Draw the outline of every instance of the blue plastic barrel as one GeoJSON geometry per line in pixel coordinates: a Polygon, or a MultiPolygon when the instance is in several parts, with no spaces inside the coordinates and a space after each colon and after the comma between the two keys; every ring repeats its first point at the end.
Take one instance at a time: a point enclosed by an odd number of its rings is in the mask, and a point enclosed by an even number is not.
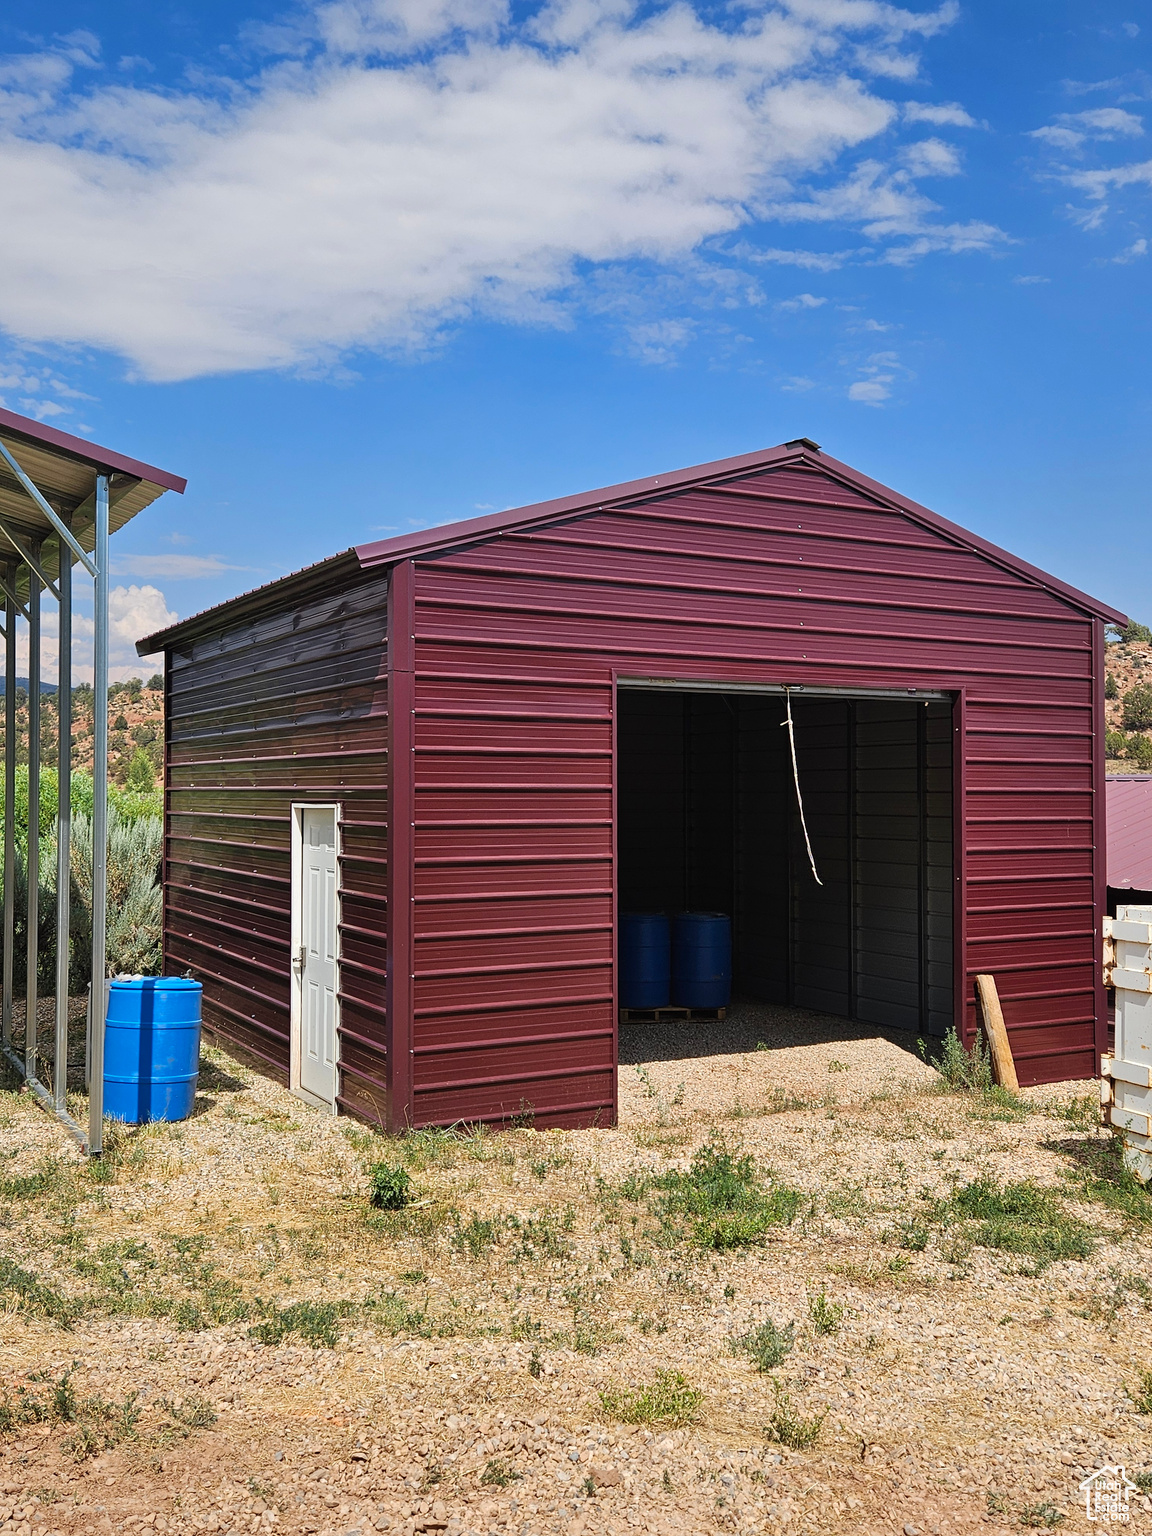
{"type": "Polygon", "coordinates": [[[731,920],[727,914],[710,912],[687,912],[676,915],[673,928],[672,994],[674,1003],[681,1007],[706,1009],[726,1007],[730,1000],[731,984],[731,920]]]}
{"type": "Polygon", "coordinates": [[[619,1006],[623,1008],[648,1009],[668,1006],[670,989],[670,924],[666,914],[655,912],[624,912],[620,918],[618,946],[619,1006]]]}
{"type": "Polygon", "coordinates": [[[198,1078],[202,987],[198,982],[181,978],[161,977],[110,981],[105,1038],[104,1114],[131,1124],[187,1119],[192,1111],[198,1078]]]}

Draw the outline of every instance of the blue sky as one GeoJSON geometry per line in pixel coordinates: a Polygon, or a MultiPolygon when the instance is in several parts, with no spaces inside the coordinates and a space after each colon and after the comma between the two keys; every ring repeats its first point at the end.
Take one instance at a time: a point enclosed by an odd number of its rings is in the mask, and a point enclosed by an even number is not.
{"type": "Polygon", "coordinates": [[[117,540],[116,670],[132,673],[132,636],[357,542],[811,435],[838,457],[1144,620],[1149,620],[1152,322],[1152,17],[1136,4],[982,0],[905,8],[858,0],[663,5],[614,0],[327,0],[314,4],[9,0],[0,19],[0,398],[5,404],[189,476],[187,496],[166,496],[117,540]]]}

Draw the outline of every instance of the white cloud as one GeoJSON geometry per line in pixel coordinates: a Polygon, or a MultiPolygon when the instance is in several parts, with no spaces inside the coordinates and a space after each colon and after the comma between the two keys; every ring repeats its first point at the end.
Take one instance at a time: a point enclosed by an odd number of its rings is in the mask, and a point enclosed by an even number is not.
{"type": "Polygon", "coordinates": [[[1100,108],[1074,113],[1059,114],[1052,125],[1044,126],[1031,131],[1029,136],[1042,141],[1057,149],[1076,150],[1089,140],[1112,140],[1120,138],[1141,136],[1144,132],[1143,119],[1136,114],[1119,108],[1100,108]]]}
{"type": "Polygon", "coordinates": [[[109,653],[110,675],[117,680],[139,674],[141,667],[157,664],[163,658],[159,656],[140,658],[136,656],[136,641],[146,635],[154,633],[176,622],[178,614],[168,609],[164,594],[152,585],[115,586],[109,593],[109,653]]]}
{"type": "Polygon", "coordinates": [[[893,384],[899,376],[906,381],[914,377],[911,371],[900,363],[898,354],[893,351],[872,353],[863,364],[857,366],[857,371],[863,376],[848,387],[847,396],[850,401],[879,408],[891,397],[893,384]]]}
{"type": "MultiPolygon", "coordinates": [[[[553,0],[515,22],[503,0],[332,0],[252,37],[273,54],[248,78],[212,80],[166,92],[112,78],[95,81],[96,41],[87,35],[0,64],[0,154],[6,222],[0,254],[0,325],[26,341],[89,345],[118,352],[152,380],[258,368],[327,366],[348,347],[422,347],[444,326],[476,314],[555,324],[582,268],[637,260],[680,264],[704,242],[759,218],[764,206],[817,209],[805,180],[892,125],[899,112],[862,78],[878,70],[904,78],[916,69],[909,42],[937,34],[957,16],[954,3],[921,14],[869,0],[754,0],[738,22],[715,26],[682,0],[652,11],[628,0],[553,0]]],[[[931,205],[910,193],[908,166],[828,211],[826,217],[924,236],[923,251],[981,248],[996,238],[924,228],[931,205]],[[885,208],[895,194],[904,200],[895,224],[885,208]]]]}
{"type": "Polygon", "coordinates": [[[1144,133],[1143,119],[1136,114],[1119,108],[1100,108],[1067,115],[1061,120],[1083,125],[1084,129],[1097,137],[1108,139],[1120,137],[1138,137],[1144,133]]]}
{"type": "Polygon", "coordinates": [[[860,224],[865,235],[874,241],[905,240],[903,244],[891,245],[881,256],[885,262],[901,265],[933,252],[957,253],[989,249],[1009,239],[1000,228],[980,221],[942,224],[932,220],[940,207],[916,189],[910,170],[891,170],[875,160],[864,160],[845,181],[800,199],[773,205],[774,216],[789,219],[860,224]]]}
{"type": "Polygon", "coordinates": [[[628,329],[631,354],[644,364],[669,365],[675,363],[682,348],[691,340],[695,327],[691,321],[680,319],[664,319],[656,321],[631,325],[628,329]]]}
{"type": "Polygon", "coordinates": [[[94,398],[72,387],[50,368],[30,364],[21,348],[10,348],[6,361],[0,361],[0,392],[0,406],[16,410],[37,420],[46,421],[72,413],[72,407],[61,402],[68,399],[89,400],[94,398]]]}
{"type": "Polygon", "coordinates": [[[1131,245],[1120,252],[1111,259],[1114,264],[1127,264],[1148,254],[1148,239],[1140,238],[1131,245]]]}
{"type": "Polygon", "coordinates": [[[806,309],[814,309],[822,306],[827,302],[826,298],[817,296],[804,292],[790,299],[779,302],[775,307],[780,311],[798,311],[806,309]]]}
{"type": "Polygon", "coordinates": [[[69,409],[56,401],[31,398],[21,398],[18,402],[22,413],[42,421],[47,421],[56,416],[69,414],[69,409]]]}
{"type": "Polygon", "coordinates": [[[1031,285],[1044,284],[1050,282],[1050,278],[1042,275],[1033,275],[1018,275],[1013,278],[1013,282],[1018,285],[1031,285]]]}
{"type": "Polygon", "coordinates": [[[979,123],[962,107],[956,103],[933,104],[911,101],[904,103],[902,110],[905,121],[912,123],[925,123],[937,126],[978,127],[979,123]]]}
{"type": "MultiPolygon", "coordinates": [[[[163,658],[159,656],[141,658],[136,655],[135,641],[176,621],[179,615],[169,609],[163,593],[152,585],[114,586],[109,593],[109,677],[114,682],[160,670],[163,658]]],[[[92,683],[92,641],[94,629],[91,613],[91,589],[78,585],[73,621],[73,681],[92,683]]],[[[41,664],[44,681],[58,681],[58,612],[49,601],[42,612],[41,664]]],[[[28,632],[25,624],[17,625],[17,666],[21,675],[27,675],[28,655],[28,632]]]]}
{"type": "Polygon", "coordinates": [[[937,176],[951,176],[959,174],[961,168],[959,154],[952,146],[939,139],[931,138],[907,146],[901,154],[901,161],[912,177],[937,176]]]}
{"type": "Polygon", "coordinates": [[[877,406],[890,398],[891,392],[889,386],[892,381],[891,376],[879,375],[871,379],[855,382],[848,389],[848,399],[854,402],[877,406]]]}
{"type": "Polygon", "coordinates": [[[771,248],[757,249],[744,241],[730,249],[730,254],[748,262],[791,265],[806,269],[825,272],[837,270],[856,253],[852,251],[828,253],[771,248]]]}
{"type": "Polygon", "coordinates": [[[1152,160],[1120,167],[1071,173],[1061,178],[1068,184],[1083,190],[1090,197],[1103,198],[1109,189],[1118,189],[1126,186],[1142,184],[1152,186],[1152,160]]]}
{"type": "Polygon", "coordinates": [[[1030,131],[1029,136],[1042,141],[1056,149],[1073,150],[1079,147],[1085,140],[1085,134],[1065,127],[1046,126],[1030,131]]]}
{"type": "Polygon", "coordinates": [[[121,554],[112,550],[112,574],[149,578],[190,579],[206,577],[244,568],[224,563],[218,557],[172,554],[150,555],[121,554]]]}

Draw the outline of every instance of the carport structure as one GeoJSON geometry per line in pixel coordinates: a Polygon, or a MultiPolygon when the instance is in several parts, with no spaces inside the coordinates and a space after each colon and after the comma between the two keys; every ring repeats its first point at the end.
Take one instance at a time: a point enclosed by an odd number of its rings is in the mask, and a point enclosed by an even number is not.
{"type": "Polygon", "coordinates": [[[184,492],[184,479],[0,408],[0,592],[3,596],[4,683],[3,954],[0,1050],[38,1100],[60,1120],[90,1155],[102,1151],[103,1057],[106,958],[107,730],[110,536],[167,490],[184,492]],[[93,581],[93,706],[94,710],[92,924],[92,996],[88,1028],[89,1115],[86,1129],[74,1120],[66,1108],[71,914],[70,818],[60,816],[57,841],[57,930],[55,1027],[50,1049],[42,1049],[37,1024],[39,840],[31,834],[40,800],[40,747],[44,593],[58,606],[59,807],[70,806],[71,774],[72,679],[74,662],[73,565],[93,581]],[[17,880],[16,813],[18,639],[22,626],[27,639],[29,839],[27,851],[25,929],[27,936],[26,1006],[23,1042],[14,1039],[15,949],[17,880]]]}

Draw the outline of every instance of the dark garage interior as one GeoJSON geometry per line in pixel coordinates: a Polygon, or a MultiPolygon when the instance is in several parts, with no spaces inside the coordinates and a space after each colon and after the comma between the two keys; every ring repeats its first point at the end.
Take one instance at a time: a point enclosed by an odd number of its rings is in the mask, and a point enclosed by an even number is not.
{"type": "Polygon", "coordinates": [[[791,696],[799,780],[819,885],[813,877],[799,818],[782,694],[620,687],[617,727],[619,910],[711,910],[732,915],[733,998],[793,1005],[892,1029],[942,1036],[953,1022],[952,706],[949,700],[791,696]]]}

